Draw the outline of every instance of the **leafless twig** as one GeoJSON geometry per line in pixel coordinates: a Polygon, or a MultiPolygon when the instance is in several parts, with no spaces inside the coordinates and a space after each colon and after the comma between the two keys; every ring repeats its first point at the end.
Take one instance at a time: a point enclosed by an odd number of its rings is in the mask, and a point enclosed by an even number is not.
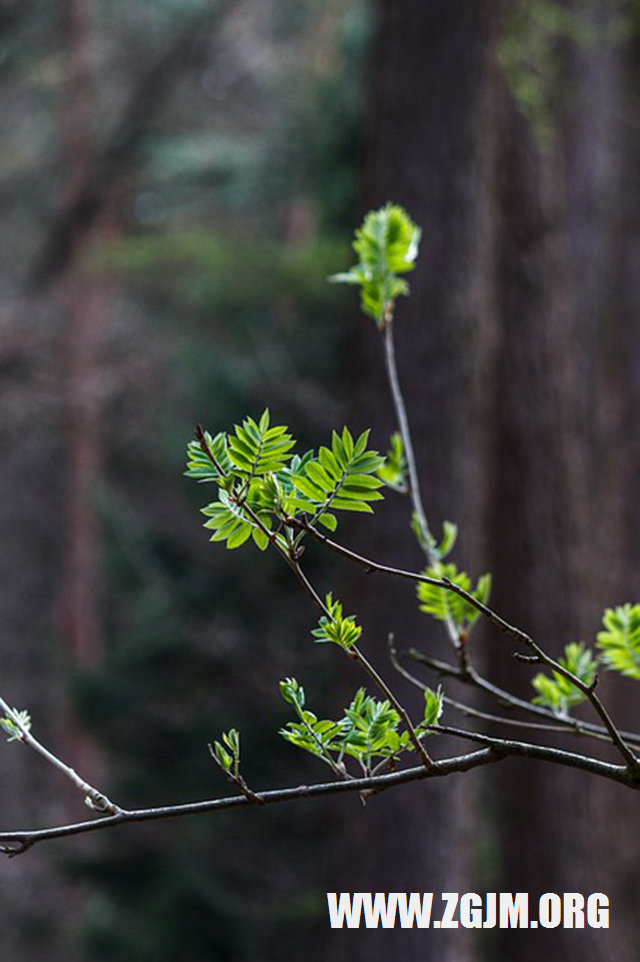
{"type": "Polygon", "coordinates": [[[4,699],[0,698],[0,707],[5,717],[9,719],[19,733],[19,740],[26,744],[53,766],[63,773],[85,796],[85,801],[94,811],[111,815],[118,815],[122,810],[106,796],[88,783],[72,768],[66,764],[37,740],[23,723],[16,711],[11,708],[4,699]]]}

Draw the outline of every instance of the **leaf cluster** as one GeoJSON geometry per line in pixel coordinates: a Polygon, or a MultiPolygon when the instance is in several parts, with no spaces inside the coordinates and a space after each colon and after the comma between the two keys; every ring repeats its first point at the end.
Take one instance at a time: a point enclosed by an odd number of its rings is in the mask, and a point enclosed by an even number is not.
{"type": "MultiPolygon", "coordinates": [[[[420,610],[441,621],[451,621],[459,634],[467,635],[481,614],[469,601],[453,592],[439,586],[421,582],[416,587],[420,610]]],[[[487,604],[491,589],[491,575],[487,573],[480,576],[474,588],[470,577],[465,571],[460,571],[454,563],[438,561],[423,572],[426,576],[437,579],[446,579],[464,590],[482,604],[487,604]]],[[[455,537],[455,526],[450,525],[445,531],[441,550],[450,550],[450,546],[455,537]]]]}
{"type": "MultiPolygon", "coordinates": [[[[531,700],[535,703],[551,709],[557,715],[566,716],[572,708],[586,701],[586,695],[563,675],[554,670],[551,677],[539,672],[532,680],[532,685],[539,694],[531,700]]],[[[564,655],[558,658],[559,664],[587,686],[593,685],[597,669],[597,663],[591,651],[581,642],[572,642],[565,646],[564,655]]]]}
{"type": "Polygon", "coordinates": [[[600,658],[607,667],[633,679],[640,680],[640,605],[627,604],[614,608],[605,610],[603,618],[604,630],[597,635],[597,646],[600,650],[600,658]]]}
{"type": "MultiPolygon", "coordinates": [[[[371,774],[382,764],[398,759],[402,753],[415,750],[407,730],[399,731],[401,721],[398,713],[387,700],[380,701],[366,694],[365,688],[359,688],[349,706],[345,708],[343,717],[337,720],[321,719],[305,708],[305,691],[295,679],[289,678],[280,683],[282,698],[294,707],[299,721],[287,723],[280,733],[287,741],[321,759],[333,769],[346,774],[344,763],[346,757],[356,759],[365,775],[371,774]]],[[[440,689],[436,692],[426,689],[424,719],[415,729],[419,737],[427,735],[440,718],[443,707],[443,695],[440,689]]]]}
{"type": "MultiPolygon", "coordinates": [[[[603,616],[604,629],[597,634],[597,655],[582,643],[573,642],[565,647],[564,656],[559,658],[558,662],[587,686],[593,684],[599,663],[634,680],[640,680],[640,605],[626,604],[618,607],[606,609],[603,616]]],[[[533,678],[532,685],[538,693],[533,702],[549,708],[556,714],[567,715],[571,709],[584,701],[586,696],[566,678],[554,671],[551,676],[540,673],[533,678]]]]}
{"type": "Polygon", "coordinates": [[[320,617],[318,627],[311,632],[317,643],[333,643],[348,651],[358,640],[362,632],[362,628],[356,624],[355,615],[343,616],[343,605],[338,600],[334,601],[331,593],[326,596],[325,603],[329,614],[320,617]]]}
{"type": "Polygon", "coordinates": [[[334,516],[328,513],[329,508],[358,512],[373,513],[369,502],[383,499],[378,489],[384,484],[375,474],[384,464],[384,459],[374,451],[367,450],[369,431],[365,431],[355,440],[345,426],[341,435],[334,431],[332,435],[331,448],[321,446],[316,457],[309,457],[291,479],[297,493],[289,504],[311,515],[311,522],[318,520],[331,530],[335,530],[337,522],[334,516]]]}
{"type": "Polygon", "coordinates": [[[240,752],[240,733],[235,729],[231,729],[227,732],[223,732],[221,736],[222,742],[216,740],[211,751],[213,758],[222,770],[233,777],[238,778],[239,774],[240,752]]]}
{"type": "Polygon", "coordinates": [[[361,291],[361,306],[364,313],[373,318],[381,329],[385,318],[398,296],[409,294],[409,287],[405,279],[398,276],[414,268],[421,236],[421,232],[401,207],[389,203],[376,211],[370,212],[366,217],[361,228],[357,230],[353,247],[360,260],[348,271],[335,274],[329,280],[359,286],[361,291]]]}
{"type": "Polygon", "coordinates": [[[377,470],[377,476],[389,487],[403,494],[407,494],[407,463],[402,438],[400,432],[394,432],[390,439],[390,447],[387,453],[384,464],[377,470]]]}
{"type": "Polygon", "coordinates": [[[354,438],[346,426],[340,434],[333,432],[330,446],[321,446],[317,454],[310,450],[302,456],[294,453],[295,442],[285,425],[271,426],[268,408],[258,421],[248,417],[230,433],[220,432],[214,436],[198,428],[197,439],[188,445],[187,475],[200,483],[213,482],[218,483],[218,499],[201,509],[208,519],[204,526],[212,531],[210,541],[223,541],[230,550],[239,547],[251,538],[262,551],[273,541],[283,550],[288,551],[304,537],[302,519],[309,524],[318,522],[333,532],[338,526],[335,510],[371,513],[370,503],[383,498],[379,490],[384,485],[377,473],[386,462],[376,451],[368,449],[369,430],[354,438]]]}
{"type": "Polygon", "coordinates": [[[12,718],[7,717],[7,716],[0,718],[0,727],[4,730],[7,735],[7,742],[22,740],[23,736],[23,730],[31,731],[31,716],[26,710],[12,709],[13,714],[19,722],[19,726],[12,718]]]}

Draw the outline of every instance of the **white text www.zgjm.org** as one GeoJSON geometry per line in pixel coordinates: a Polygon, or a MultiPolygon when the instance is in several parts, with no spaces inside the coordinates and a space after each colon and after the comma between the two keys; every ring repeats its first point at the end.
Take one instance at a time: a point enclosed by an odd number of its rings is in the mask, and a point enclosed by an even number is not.
{"type": "Polygon", "coordinates": [[[580,894],[575,892],[545,893],[531,905],[535,912],[530,912],[529,893],[441,893],[436,896],[432,893],[370,892],[330,893],[326,895],[331,928],[394,928],[522,928],[609,928],[609,898],[603,893],[580,894]]]}

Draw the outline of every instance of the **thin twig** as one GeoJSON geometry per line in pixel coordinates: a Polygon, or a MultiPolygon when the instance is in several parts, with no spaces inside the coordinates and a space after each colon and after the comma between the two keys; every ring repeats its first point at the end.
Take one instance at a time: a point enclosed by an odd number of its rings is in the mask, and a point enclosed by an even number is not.
{"type": "MultiPolygon", "coordinates": [[[[383,328],[382,327],[386,371],[396,417],[402,440],[407,467],[408,479],[408,492],[420,533],[420,543],[430,566],[437,564],[440,559],[428,522],[424,507],[406,406],[400,385],[397,367],[393,330],[394,304],[390,302],[386,307],[383,328]]],[[[444,624],[449,638],[462,664],[466,658],[466,650],[453,619],[448,614],[444,624]]]]}
{"type": "MultiPolygon", "coordinates": [[[[566,732],[566,727],[560,724],[552,725],[546,723],[528,722],[512,718],[507,718],[479,710],[473,707],[459,702],[443,694],[443,703],[459,711],[468,716],[476,717],[486,721],[530,729],[546,731],[566,732]]],[[[393,667],[409,682],[423,691],[428,690],[429,686],[404,668],[398,658],[398,653],[394,643],[394,636],[389,634],[389,654],[393,667]]],[[[610,741],[606,735],[601,735],[602,740],[610,741]]]]}
{"type": "Polygon", "coordinates": [[[37,740],[22,722],[18,714],[7,703],[4,699],[0,698],[0,708],[4,714],[11,722],[19,732],[19,740],[25,743],[66,776],[85,796],[85,801],[94,811],[111,815],[117,814],[122,810],[104,794],[96,789],[85,780],[72,768],[66,764],[37,740]]]}
{"type": "MultiPolygon", "coordinates": [[[[575,764],[567,760],[564,756],[568,755],[581,760],[584,756],[578,756],[547,746],[541,746],[530,743],[498,738],[449,726],[438,724],[430,727],[434,732],[453,736],[480,743],[511,756],[516,755],[538,758],[544,757],[548,761],[553,761],[552,754],[561,751],[562,763],[571,767],[584,768],[581,763],[575,764]]],[[[628,772],[628,785],[640,788],[640,777],[636,771],[631,770],[629,766],[624,766],[623,770],[628,772]]],[[[612,766],[619,770],[621,766],[612,766]]]]}
{"type": "MultiPolygon", "coordinates": [[[[348,649],[347,654],[361,665],[364,670],[391,703],[402,719],[412,742],[426,767],[432,766],[433,762],[418,736],[407,712],[398,699],[361,650],[354,644],[348,649]]],[[[305,575],[298,561],[290,559],[289,563],[295,575],[316,605],[325,616],[331,619],[331,614],[326,606],[305,575]]]]}
{"type": "MultiPolygon", "coordinates": [[[[473,707],[460,702],[445,695],[442,702],[466,716],[477,718],[491,723],[545,732],[567,733],[566,727],[560,724],[555,725],[541,722],[530,722],[514,718],[509,718],[482,711],[473,707]]],[[[600,735],[592,734],[592,737],[609,742],[608,736],[604,734],[600,735]]],[[[579,731],[574,730],[573,734],[580,735],[579,731]]]]}
{"type": "Polygon", "coordinates": [[[414,513],[420,529],[423,549],[431,566],[438,561],[439,557],[433,546],[434,540],[430,530],[423,503],[406,406],[399,381],[395,352],[393,332],[393,304],[388,304],[386,310],[383,329],[384,352],[387,375],[398,425],[402,439],[408,474],[408,492],[414,513]]]}
{"type": "Polygon", "coordinates": [[[630,769],[640,769],[640,764],[637,757],[624,739],[596,692],[594,684],[587,684],[546,653],[541,647],[527,636],[526,644],[539,660],[574,685],[590,702],[609,733],[611,740],[625,760],[630,769]]]}
{"type": "MultiPolygon", "coordinates": [[[[458,667],[430,657],[413,648],[403,653],[406,657],[423,664],[442,675],[454,678],[463,683],[475,687],[490,694],[499,701],[510,707],[516,708],[534,715],[550,719],[562,726],[565,730],[569,729],[576,734],[611,741],[610,736],[604,726],[566,715],[558,715],[545,707],[528,702],[495,685],[484,678],[472,668],[463,673],[458,667]]],[[[627,742],[640,750],[640,734],[622,730],[621,734],[627,742]]],[[[424,685],[410,673],[402,669],[404,676],[419,687],[424,685]]]]}
{"type": "Polygon", "coordinates": [[[323,615],[332,621],[331,613],[313,586],[304,573],[298,561],[286,556],[287,561],[295,576],[313,602],[323,615]]]}
{"type": "Polygon", "coordinates": [[[208,743],[207,748],[214,761],[223,772],[231,783],[236,785],[245,797],[254,804],[264,804],[261,798],[249,787],[244,779],[238,772],[234,772],[230,770],[226,770],[216,755],[213,745],[208,743]]]}
{"type": "Polygon", "coordinates": [[[425,767],[430,768],[434,763],[418,735],[406,710],[386,683],[366,657],[357,646],[353,645],[349,650],[348,654],[361,665],[364,670],[372,679],[390,702],[401,717],[407,730],[410,739],[416,750],[422,759],[425,767]]]}

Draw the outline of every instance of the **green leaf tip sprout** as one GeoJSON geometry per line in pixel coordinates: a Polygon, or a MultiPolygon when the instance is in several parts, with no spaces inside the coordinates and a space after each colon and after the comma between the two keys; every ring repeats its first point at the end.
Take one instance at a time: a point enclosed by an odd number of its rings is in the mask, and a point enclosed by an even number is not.
{"type": "Polygon", "coordinates": [[[356,232],[353,247],[359,258],[358,263],[345,272],[340,272],[331,276],[329,281],[359,286],[361,293],[361,307],[364,313],[374,319],[381,330],[392,314],[396,298],[409,294],[409,285],[400,275],[414,269],[421,237],[421,231],[402,207],[388,202],[384,207],[367,214],[362,225],[356,232]]]}

